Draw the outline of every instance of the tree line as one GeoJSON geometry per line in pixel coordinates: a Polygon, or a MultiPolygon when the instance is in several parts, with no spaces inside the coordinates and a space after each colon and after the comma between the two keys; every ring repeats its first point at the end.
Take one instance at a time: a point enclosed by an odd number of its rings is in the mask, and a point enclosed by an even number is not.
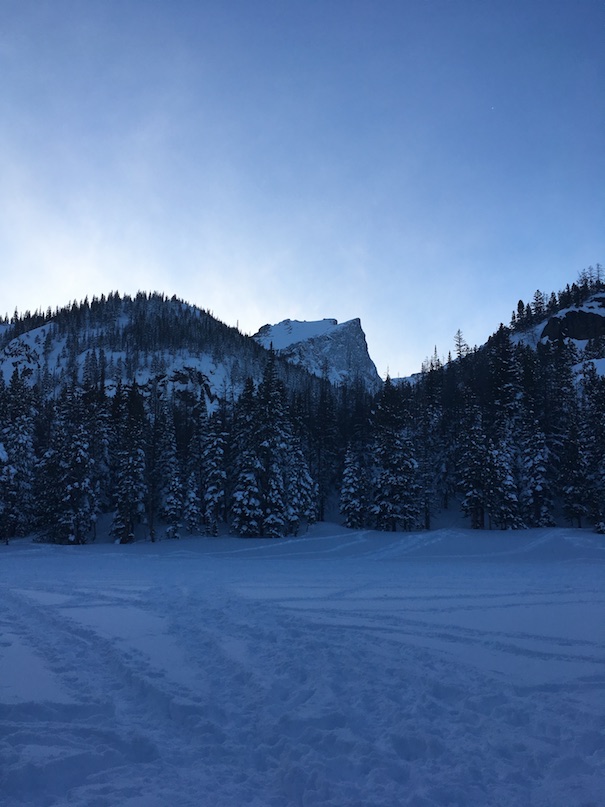
{"type": "MultiPolygon", "coordinates": [[[[9,382],[0,381],[0,534],[4,539],[33,533],[41,539],[64,543],[93,541],[100,516],[108,516],[115,541],[229,531],[237,535],[274,537],[297,534],[315,520],[340,517],[348,527],[404,531],[431,528],[439,511],[459,508],[472,528],[513,529],[548,526],[562,522],[605,529],[605,380],[598,375],[593,362],[564,341],[531,347],[513,339],[512,329],[501,326],[482,348],[469,350],[459,332],[456,358],[443,363],[435,357],[412,381],[387,382],[372,396],[358,380],[336,386],[298,370],[291,373],[273,352],[250,346],[261,363],[256,381],[248,375],[237,394],[232,389],[213,396],[202,373],[183,369],[181,385],[157,366],[143,385],[128,375],[127,366],[138,367],[130,352],[137,350],[162,363],[146,341],[162,346],[156,314],[179,323],[183,334],[164,337],[182,345],[187,332],[175,301],[140,297],[137,318],[124,317],[123,299],[110,316],[99,309],[109,324],[138,334],[122,341],[124,365],[108,385],[109,360],[103,347],[92,345],[90,320],[78,330],[67,318],[62,326],[78,345],[89,344],[84,360],[63,365],[59,390],[33,378],[29,369],[16,365],[9,382]]],[[[234,347],[217,325],[216,357],[233,353],[234,347]]]]}

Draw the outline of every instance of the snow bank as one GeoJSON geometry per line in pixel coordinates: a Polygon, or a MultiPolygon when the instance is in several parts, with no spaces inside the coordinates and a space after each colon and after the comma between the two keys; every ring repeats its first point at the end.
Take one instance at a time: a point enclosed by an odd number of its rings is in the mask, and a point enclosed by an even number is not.
{"type": "Polygon", "coordinates": [[[575,530],[537,530],[512,534],[445,529],[432,533],[393,536],[318,525],[307,537],[285,540],[202,539],[123,546],[53,547],[21,542],[0,548],[2,599],[0,651],[0,791],[3,805],[73,805],[275,807],[290,805],[444,807],[448,805],[563,807],[601,805],[605,756],[605,614],[604,575],[605,543],[601,537],[575,530]]]}

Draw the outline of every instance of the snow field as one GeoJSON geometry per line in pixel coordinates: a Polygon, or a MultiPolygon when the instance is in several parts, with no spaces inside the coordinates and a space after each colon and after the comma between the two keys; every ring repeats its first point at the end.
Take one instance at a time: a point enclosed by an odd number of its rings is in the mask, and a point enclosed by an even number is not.
{"type": "Polygon", "coordinates": [[[15,542],[0,555],[0,791],[3,805],[75,805],[281,807],[285,805],[459,807],[601,807],[605,790],[605,543],[601,537],[576,530],[536,530],[510,534],[450,530],[395,536],[318,525],[306,537],[279,540],[197,539],[150,544],[61,547],[15,542]]]}

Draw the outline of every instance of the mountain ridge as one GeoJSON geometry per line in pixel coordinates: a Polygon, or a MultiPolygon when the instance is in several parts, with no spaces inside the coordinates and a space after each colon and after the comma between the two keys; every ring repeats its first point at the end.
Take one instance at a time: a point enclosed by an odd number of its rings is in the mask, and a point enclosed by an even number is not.
{"type": "Polygon", "coordinates": [[[380,388],[382,382],[369,353],[365,336],[361,326],[361,320],[357,317],[339,324],[334,318],[326,318],[318,321],[283,320],[275,325],[265,325],[252,337],[266,348],[272,347],[276,352],[292,363],[303,367],[316,376],[327,377],[334,385],[359,378],[369,390],[374,391],[380,388]]]}
{"type": "MultiPolygon", "coordinates": [[[[174,297],[168,298],[161,294],[140,292],[134,297],[113,292],[107,296],[69,305],[52,313],[30,315],[2,324],[0,331],[0,370],[7,384],[16,367],[32,383],[40,383],[54,395],[68,377],[82,382],[89,353],[98,363],[100,350],[107,365],[105,375],[107,393],[112,394],[118,381],[145,384],[155,375],[170,376],[183,369],[204,375],[213,396],[241,393],[247,376],[259,382],[268,356],[268,345],[260,338],[250,337],[223,323],[208,312],[174,297]]],[[[301,382],[306,373],[318,377],[322,375],[310,356],[318,351],[323,354],[323,360],[338,363],[328,379],[333,383],[352,382],[362,367],[369,387],[373,392],[381,381],[370,358],[359,319],[337,326],[335,320],[325,320],[334,324],[332,338],[327,342],[298,340],[294,350],[278,350],[278,373],[287,384],[301,382]]]]}

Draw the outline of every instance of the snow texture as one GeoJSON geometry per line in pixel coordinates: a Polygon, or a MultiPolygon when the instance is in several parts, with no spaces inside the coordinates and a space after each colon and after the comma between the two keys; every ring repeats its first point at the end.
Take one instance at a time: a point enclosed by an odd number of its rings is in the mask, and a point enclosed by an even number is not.
{"type": "Polygon", "coordinates": [[[307,536],[286,540],[199,539],[124,546],[101,544],[79,547],[43,546],[20,540],[1,548],[0,721],[0,790],[3,807],[66,805],[281,807],[285,805],[459,807],[596,807],[603,804],[605,752],[605,544],[602,537],[576,530],[544,529],[509,534],[447,529],[425,534],[389,535],[318,525],[307,536]]]}
{"type": "Polygon", "coordinates": [[[287,319],[275,325],[265,324],[253,338],[266,349],[272,348],[293,364],[302,366],[314,375],[321,377],[325,374],[332,383],[337,384],[353,380],[357,378],[361,379],[370,391],[375,391],[381,387],[381,381],[374,364],[369,355],[366,341],[359,317],[340,324],[336,319],[327,318],[319,321],[301,321],[287,319]]]}
{"type": "Polygon", "coordinates": [[[287,319],[275,325],[266,325],[261,328],[254,338],[267,349],[272,346],[274,350],[282,350],[295,344],[320,336],[324,336],[338,327],[337,319],[326,318],[318,321],[301,321],[287,319]]]}

